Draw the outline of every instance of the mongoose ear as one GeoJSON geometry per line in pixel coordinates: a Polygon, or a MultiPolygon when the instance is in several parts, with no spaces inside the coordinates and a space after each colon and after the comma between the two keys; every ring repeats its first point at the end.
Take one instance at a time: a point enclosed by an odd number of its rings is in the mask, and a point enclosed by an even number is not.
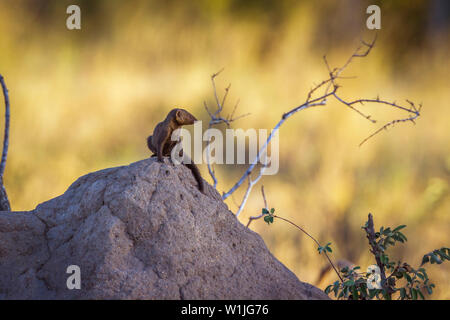
{"type": "Polygon", "coordinates": [[[176,116],[175,114],[177,122],[181,124],[182,122],[183,124],[183,117],[182,110],[177,110],[176,112],[176,116]]]}

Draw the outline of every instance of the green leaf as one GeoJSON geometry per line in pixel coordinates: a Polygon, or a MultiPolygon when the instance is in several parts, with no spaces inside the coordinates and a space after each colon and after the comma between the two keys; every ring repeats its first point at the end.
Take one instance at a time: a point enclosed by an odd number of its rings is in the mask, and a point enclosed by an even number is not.
{"type": "Polygon", "coordinates": [[[353,300],[357,300],[359,296],[358,293],[358,291],[356,287],[353,287],[352,290],[352,294],[353,300]]]}
{"type": "Polygon", "coordinates": [[[266,208],[262,208],[262,214],[269,214],[269,212],[266,208]]]}
{"type": "Polygon", "coordinates": [[[406,225],[399,225],[401,226],[397,226],[393,231],[395,232],[400,230],[406,227],[406,225]]]}
{"type": "Polygon", "coordinates": [[[401,235],[405,242],[408,241],[407,237],[405,235],[401,234],[401,235]]]}
{"type": "Polygon", "coordinates": [[[446,248],[440,248],[442,249],[438,250],[440,257],[445,260],[450,260],[450,256],[445,252],[447,251],[446,248]]]}
{"type": "Polygon", "coordinates": [[[432,287],[430,286],[426,286],[427,291],[430,296],[432,293],[432,287]]]}
{"type": "Polygon", "coordinates": [[[430,260],[429,256],[428,255],[424,255],[422,261],[421,266],[429,262],[430,260]]]}
{"type": "Polygon", "coordinates": [[[442,262],[442,260],[434,253],[432,253],[431,256],[431,264],[437,263],[435,264],[441,264],[442,262]]]}
{"type": "Polygon", "coordinates": [[[342,291],[342,293],[343,293],[345,297],[347,297],[349,289],[349,287],[345,286],[344,287],[342,291]]]}
{"type": "Polygon", "coordinates": [[[270,212],[272,215],[275,211],[275,209],[273,208],[271,208],[270,212]]]}
{"type": "Polygon", "coordinates": [[[393,239],[402,243],[404,243],[404,239],[398,235],[394,234],[393,237],[393,239]]]}
{"type": "Polygon", "coordinates": [[[412,281],[412,279],[409,274],[405,272],[404,275],[409,283],[413,282],[412,281]]]}
{"type": "Polygon", "coordinates": [[[349,280],[345,282],[344,281],[344,286],[348,286],[346,287],[350,286],[353,286],[354,285],[354,281],[353,280],[349,280]]]}
{"type": "Polygon", "coordinates": [[[423,300],[425,300],[425,298],[421,291],[419,290],[417,290],[417,292],[422,299],[423,300]]]}
{"type": "Polygon", "coordinates": [[[340,270],[342,273],[347,273],[349,271],[349,267],[347,266],[343,268],[340,270]]]}
{"type": "Polygon", "coordinates": [[[421,272],[425,278],[426,280],[427,282],[428,280],[428,276],[426,270],[423,268],[419,268],[419,272],[421,272]]]}
{"type": "Polygon", "coordinates": [[[264,217],[264,221],[268,223],[269,224],[273,223],[273,216],[268,215],[264,217]]]}
{"type": "Polygon", "coordinates": [[[336,286],[336,282],[333,290],[335,298],[336,297],[338,296],[339,284],[339,282],[336,286]]]}
{"type": "Polygon", "coordinates": [[[413,300],[417,300],[417,290],[413,288],[409,289],[411,290],[411,295],[413,300]]]}
{"type": "Polygon", "coordinates": [[[363,298],[368,297],[368,294],[367,289],[365,285],[361,285],[359,288],[359,290],[361,293],[361,297],[363,298]]]}
{"type": "Polygon", "coordinates": [[[405,299],[406,295],[406,289],[404,288],[400,288],[400,295],[401,299],[405,299]]]}

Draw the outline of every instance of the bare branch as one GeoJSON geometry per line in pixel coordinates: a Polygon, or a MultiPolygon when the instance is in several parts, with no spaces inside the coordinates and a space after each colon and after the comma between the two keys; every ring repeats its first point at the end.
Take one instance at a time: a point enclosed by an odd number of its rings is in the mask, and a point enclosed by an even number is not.
{"type": "Polygon", "coordinates": [[[420,113],[417,111],[418,112],[414,112],[414,115],[410,117],[406,118],[393,120],[387,123],[373,133],[362,141],[359,146],[361,146],[367,141],[382,131],[389,129],[387,128],[394,125],[397,123],[410,121],[415,124],[415,122],[414,120],[420,116],[420,113]]]}
{"type": "Polygon", "coordinates": [[[234,114],[239,104],[240,100],[238,99],[235,105],[231,114],[232,115],[230,115],[226,118],[233,119],[234,114]]]}
{"type": "MultiPolygon", "coordinates": [[[[222,110],[223,106],[220,104],[219,99],[217,93],[215,81],[215,79],[224,69],[223,67],[221,70],[215,73],[211,76],[211,78],[213,89],[214,94],[215,98],[218,108],[214,115],[220,115],[220,113],[222,110]]],[[[223,97],[226,97],[226,93],[225,96],[223,97]]]]}
{"type": "MultiPolygon", "coordinates": [[[[246,226],[248,228],[250,224],[253,220],[256,220],[262,218],[265,214],[263,213],[257,216],[253,216],[249,217],[249,220],[246,226]]],[[[262,184],[261,188],[261,192],[263,197],[264,203],[264,208],[268,211],[269,211],[265,194],[264,190],[264,186],[262,184]]]]}
{"type": "Polygon", "coordinates": [[[261,186],[261,191],[263,198],[265,208],[268,210],[268,206],[264,190],[264,185],[261,186]]]}
{"type": "Polygon", "coordinates": [[[207,165],[208,171],[210,175],[213,180],[213,185],[215,189],[217,186],[218,181],[215,174],[215,170],[213,165],[211,165],[209,156],[210,144],[208,144],[207,147],[207,156],[206,154],[207,161],[207,165]]]}
{"type": "MultiPolygon", "coordinates": [[[[207,104],[208,103],[204,102],[204,106],[210,118],[208,125],[208,129],[212,128],[212,127],[223,123],[230,127],[231,123],[250,114],[251,113],[244,114],[234,118],[234,114],[239,104],[239,100],[237,101],[231,114],[225,118],[221,116],[221,112],[222,112],[226,102],[227,97],[231,87],[231,83],[225,88],[225,92],[222,98],[222,101],[220,102],[216,87],[215,79],[224,69],[222,68],[221,70],[215,73],[211,76],[212,86],[217,109],[212,113],[209,109],[207,104]]],[[[214,168],[211,163],[209,155],[210,153],[210,146],[211,142],[207,143],[206,157],[208,172],[212,179],[214,184],[214,188],[216,188],[218,181],[216,177],[214,168]]]]}
{"type": "MultiPolygon", "coordinates": [[[[292,225],[301,231],[310,238],[320,247],[321,247],[320,243],[312,236],[309,233],[299,226],[291,221],[285,218],[281,217],[277,215],[272,215],[272,217],[280,219],[292,225]]],[[[340,274],[335,266],[326,252],[326,250],[323,251],[329,263],[336,273],[341,281],[342,282],[344,281],[343,280],[340,274]]],[[[260,214],[262,215],[254,216],[250,217],[246,227],[248,228],[250,224],[253,220],[256,220],[261,218],[266,214],[264,213],[260,214]]],[[[269,212],[269,209],[267,203],[266,197],[264,192],[264,188],[262,185],[261,190],[261,191],[263,198],[266,211],[269,212]]]]}
{"type": "MultiPolygon", "coordinates": [[[[376,120],[372,119],[370,115],[367,115],[356,108],[352,105],[360,104],[362,105],[367,102],[372,103],[385,104],[402,110],[412,114],[410,117],[394,120],[389,122],[369,136],[360,143],[360,146],[368,140],[383,130],[388,128],[396,123],[410,121],[414,123],[415,119],[420,116],[420,111],[415,106],[413,102],[406,100],[411,106],[411,108],[406,108],[399,105],[394,102],[393,103],[379,99],[379,96],[375,99],[359,99],[352,101],[346,101],[338,96],[335,88],[333,95],[337,100],[359,114],[366,119],[375,124],[376,120]]],[[[377,33],[371,43],[361,40],[362,46],[359,46],[342,67],[331,70],[330,66],[325,55],[324,57],[324,61],[330,76],[330,82],[326,91],[328,92],[330,85],[338,86],[335,81],[335,79],[343,79],[347,78],[340,75],[352,61],[355,57],[366,57],[370,52],[374,46],[377,38],[377,33]],[[360,52],[362,48],[364,52],[360,52]]]]}
{"type": "Polygon", "coordinates": [[[354,58],[358,57],[363,58],[361,57],[366,57],[371,51],[375,44],[377,39],[377,34],[375,34],[375,36],[371,43],[367,43],[363,40],[361,40],[362,46],[357,47],[357,48],[347,61],[342,67],[337,69],[335,75],[335,79],[340,76],[340,75],[350,64],[354,58]],[[362,48],[364,50],[361,54],[360,52],[362,48]]]}
{"type": "Polygon", "coordinates": [[[343,66],[339,68],[334,68],[332,71],[329,65],[325,56],[324,55],[324,60],[326,65],[329,72],[329,76],[331,81],[328,86],[325,92],[326,93],[329,91],[331,84],[336,88],[336,84],[334,80],[340,78],[341,73],[352,63],[353,59],[359,57],[359,58],[366,57],[371,51],[374,46],[377,39],[377,34],[375,34],[375,36],[371,43],[366,43],[365,41],[361,40],[362,45],[358,46],[354,52],[349,58],[343,66]],[[360,54],[361,49],[366,50],[361,53],[360,54]]]}
{"type": "Polygon", "coordinates": [[[411,106],[410,108],[404,107],[392,102],[381,100],[377,97],[376,99],[360,99],[348,101],[340,97],[337,93],[340,87],[336,82],[337,79],[344,79],[348,78],[341,75],[346,68],[352,63],[355,58],[359,58],[366,57],[371,51],[375,44],[377,37],[375,36],[373,40],[369,43],[361,41],[362,44],[355,50],[342,67],[332,69],[324,55],[324,61],[327,68],[329,77],[313,87],[308,93],[304,103],[283,114],[281,118],[272,130],[264,145],[260,147],[257,155],[240,178],[228,191],[223,193],[222,197],[223,201],[239,188],[255,168],[261,156],[267,148],[268,144],[284,122],[290,117],[299,111],[318,106],[326,106],[328,97],[334,97],[336,100],[345,105],[372,123],[376,123],[376,120],[372,119],[370,115],[365,114],[356,108],[358,104],[362,105],[365,103],[374,103],[387,105],[409,113],[410,117],[394,120],[389,122],[361,142],[361,145],[368,140],[383,130],[397,123],[402,122],[410,121],[414,123],[414,120],[420,116],[420,106],[418,109],[413,103],[408,100],[407,101],[411,106]],[[319,94],[321,88],[326,88],[323,92],[319,94]]]}
{"type": "MultiPolygon", "coordinates": [[[[294,226],[305,234],[315,242],[319,247],[321,246],[319,242],[307,232],[305,230],[289,220],[279,216],[275,215],[272,216],[275,218],[277,218],[287,222],[294,226]]],[[[336,273],[341,281],[342,283],[343,281],[343,280],[340,274],[328,255],[325,250],[323,252],[325,255],[328,261],[333,268],[336,273]]]]}
{"type": "Polygon", "coordinates": [[[10,211],[11,209],[10,204],[3,181],[3,177],[5,169],[8,151],[9,143],[9,138],[10,116],[10,106],[8,90],[5,83],[2,75],[0,75],[0,81],[4,97],[5,107],[5,125],[4,132],[3,149],[2,156],[0,164],[0,206],[0,210],[5,210],[10,211]]]}
{"type": "Polygon", "coordinates": [[[334,93],[335,94],[333,94],[336,99],[350,108],[359,114],[363,117],[372,122],[372,123],[376,123],[376,120],[371,119],[371,116],[363,113],[357,109],[352,106],[354,104],[358,102],[363,103],[363,100],[359,100],[351,102],[348,102],[342,99],[334,93]]]}
{"type": "Polygon", "coordinates": [[[221,105],[222,107],[222,109],[225,104],[227,96],[231,86],[231,82],[228,86],[228,87],[225,88],[225,93],[223,97],[221,105]]]}
{"type": "Polygon", "coordinates": [[[248,199],[250,193],[253,187],[261,178],[266,167],[264,165],[260,170],[260,171],[257,177],[253,180],[252,180],[250,175],[248,175],[248,186],[238,210],[235,215],[236,215],[237,218],[242,211],[248,199]]]}
{"type": "Polygon", "coordinates": [[[4,134],[3,149],[1,161],[0,166],[0,177],[3,178],[4,173],[5,169],[8,151],[9,143],[9,136],[10,114],[10,106],[8,90],[4,81],[4,79],[2,75],[0,75],[0,81],[2,88],[4,97],[5,107],[5,123],[4,134]]]}
{"type": "Polygon", "coordinates": [[[272,130],[269,136],[262,147],[258,151],[257,155],[248,168],[241,177],[230,190],[222,195],[222,199],[224,200],[230,196],[236,189],[240,187],[245,180],[250,174],[253,170],[263,154],[267,148],[268,144],[284,122],[290,117],[297,112],[308,108],[318,106],[322,106],[326,104],[326,98],[334,93],[334,91],[317,98],[316,98],[306,102],[303,104],[292,109],[283,115],[281,119],[272,130]]]}

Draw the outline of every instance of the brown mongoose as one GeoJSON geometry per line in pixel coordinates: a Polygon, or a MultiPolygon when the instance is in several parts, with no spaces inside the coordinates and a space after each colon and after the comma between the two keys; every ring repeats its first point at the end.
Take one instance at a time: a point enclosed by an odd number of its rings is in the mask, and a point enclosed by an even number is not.
{"type": "MultiPolygon", "coordinates": [[[[170,111],[164,121],[157,124],[153,132],[154,133],[147,138],[147,147],[156,155],[159,162],[162,162],[164,156],[170,156],[173,149],[178,142],[179,141],[172,141],[171,138],[173,131],[184,125],[192,125],[197,119],[187,111],[183,109],[176,108],[170,111]]],[[[203,194],[204,190],[203,181],[197,166],[193,163],[182,163],[190,169],[198,184],[198,188],[203,194]]]]}

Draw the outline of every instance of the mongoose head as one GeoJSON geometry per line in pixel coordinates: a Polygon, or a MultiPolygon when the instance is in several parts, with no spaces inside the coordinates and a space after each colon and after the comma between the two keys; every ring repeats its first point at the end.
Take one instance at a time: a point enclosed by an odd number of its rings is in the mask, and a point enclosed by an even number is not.
{"type": "Polygon", "coordinates": [[[171,113],[172,114],[179,125],[190,125],[194,123],[194,122],[198,120],[191,114],[187,111],[183,109],[177,108],[178,109],[174,109],[169,113],[169,117],[171,113]]]}

